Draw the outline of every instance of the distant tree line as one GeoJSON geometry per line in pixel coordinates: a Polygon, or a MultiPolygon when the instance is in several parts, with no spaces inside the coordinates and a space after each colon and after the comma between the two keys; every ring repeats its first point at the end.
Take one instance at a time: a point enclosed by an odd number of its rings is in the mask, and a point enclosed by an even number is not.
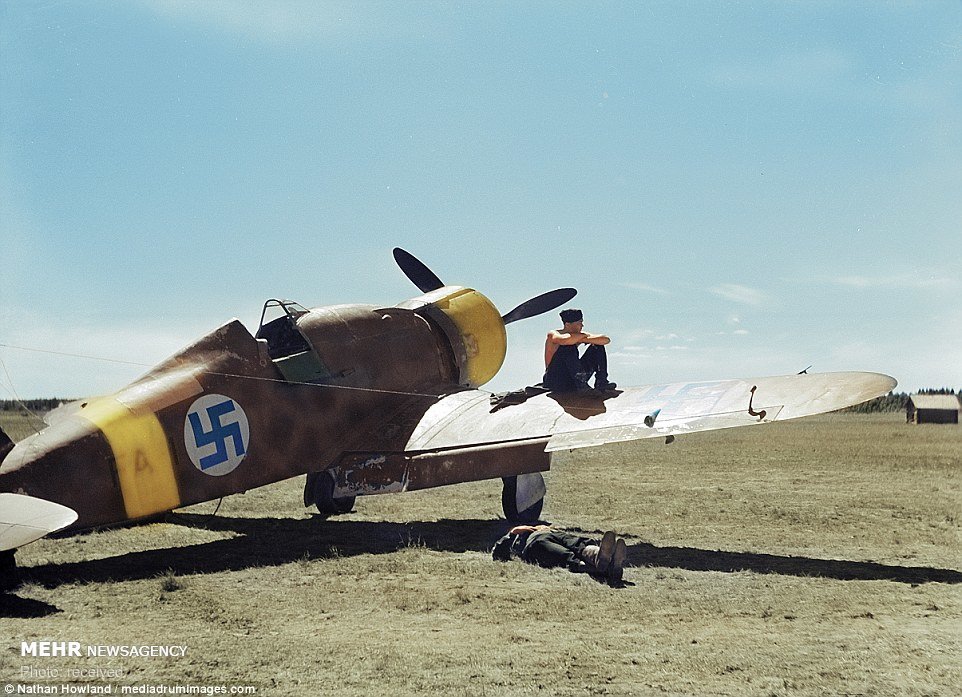
{"type": "Polygon", "coordinates": [[[843,409],[840,411],[851,413],[870,413],[899,412],[905,410],[909,401],[909,395],[906,393],[900,393],[890,392],[889,394],[873,399],[864,403],[843,409]]]}
{"type": "Polygon", "coordinates": [[[54,409],[64,403],[71,401],[59,398],[42,398],[40,399],[16,400],[0,400],[0,411],[5,412],[23,412],[27,411],[35,413],[45,413],[54,409]]]}
{"type": "MultiPolygon", "coordinates": [[[[909,402],[909,393],[891,393],[860,404],[839,411],[853,413],[875,413],[904,411],[907,407],[909,402]]],[[[956,389],[944,388],[930,388],[919,390],[916,394],[945,395],[956,395],[956,389]]]]}

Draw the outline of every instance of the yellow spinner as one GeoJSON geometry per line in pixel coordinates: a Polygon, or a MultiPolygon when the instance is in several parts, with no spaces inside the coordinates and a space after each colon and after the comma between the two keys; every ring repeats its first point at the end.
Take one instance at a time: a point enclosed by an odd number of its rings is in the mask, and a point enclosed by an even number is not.
{"type": "Polygon", "coordinates": [[[444,331],[451,345],[460,375],[459,383],[472,387],[477,387],[487,382],[495,376],[503,364],[507,349],[505,324],[501,315],[492,302],[476,290],[454,286],[445,286],[414,299],[410,304],[417,306],[416,311],[435,321],[444,331]]]}

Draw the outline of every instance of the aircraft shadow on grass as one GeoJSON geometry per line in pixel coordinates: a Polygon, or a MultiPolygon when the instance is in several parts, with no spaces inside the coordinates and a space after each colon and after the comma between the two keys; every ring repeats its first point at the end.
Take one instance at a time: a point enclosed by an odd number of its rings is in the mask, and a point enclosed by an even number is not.
{"type": "Polygon", "coordinates": [[[638,543],[629,547],[629,562],[634,566],[666,567],[695,571],[713,571],[728,572],[749,571],[761,574],[771,574],[826,578],[845,581],[854,580],[868,581],[885,580],[909,584],[918,584],[934,582],[957,584],[962,583],[962,572],[956,570],[883,564],[874,562],[838,560],[744,552],[735,552],[679,547],[659,547],[646,543],[638,543]]]}
{"type": "MultiPolygon", "coordinates": [[[[178,575],[201,574],[287,564],[297,560],[355,556],[361,554],[390,554],[406,547],[421,546],[447,552],[487,551],[511,524],[503,520],[482,519],[422,521],[402,523],[324,519],[321,515],[303,519],[218,517],[189,513],[170,514],[168,523],[215,531],[236,533],[236,537],[191,545],[127,553],[101,559],[22,568],[22,581],[52,588],[67,584],[152,578],[171,572],[178,575]]],[[[851,561],[679,547],[661,547],[641,542],[629,546],[628,563],[635,567],[662,567],[695,571],[752,571],[756,573],[828,578],[847,581],[894,581],[900,583],[962,583],[962,572],[950,569],[900,566],[863,561],[851,561]]]]}
{"type": "MultiPolygon", "coordinates": [[[[242,570],[247,568],[277,566],[304,559],[341,558],[364,554],[389,554],[414,545],[447,552],[487,551],[509,526],[505,520],[479,519],[420,521],[406,523],[327,520],[319,516],[303,519],[217,517],[195,514],[172,514],[167,519],[170,523],[216,531],[236,533],[236,537],[197,544],[125,553],[101,559],[23,567],[21,576],[23,583],[35,583],[49,589],[68,584],[147,579],[167,574],[186,575],[242,570]]],[[[961,571],[924,567],[907,567],[870,562],[823,559],[678,547],[660,547],[646,543],[635,543],[629,547],[628,566],[673,568],[692,571],[751,572],[842,580],[886,580],[909,584],[936,582],[962,584],[961,571]]],[[[11,595],[0,597],[0,616],[13,617],[41,616],[58,610],[44,603],[11,595]]],[[[595,531],[581,531],[593,536],[595,531]]]]}
{"type": "Polygon", "coordinates": [[[0,617],[21,619],[40,618],[60,612],[59,608],[42,601],[20,597],[12,593],[0,593],[0,617]]]}

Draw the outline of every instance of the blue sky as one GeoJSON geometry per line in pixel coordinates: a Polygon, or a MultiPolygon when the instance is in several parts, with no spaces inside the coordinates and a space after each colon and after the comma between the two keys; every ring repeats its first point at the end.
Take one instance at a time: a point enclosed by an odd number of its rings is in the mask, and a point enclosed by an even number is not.
{"type": "MultiPolygon", "coordinates": [[[[476,287],[506,311],[526,298],[560,286],[577,286],[588,329],[611,334],[612,379],[628,384],[794,373],[813,363],[815,371],[870,370],[891,373],[905,390],[962,384],[962,5],[957,2],[366,3],[126,1],[62,2],[0,1],[0,242],[5,262],[0,282],[0,344],[82,355],[113,362],[1,347],[0,397],[77,396],[114,391],[194,339],[235,315],[254,330],[265,298],[286,296],[308,306],[354,302],[392,304],[417,293],[392,263],[391,247],[400,245],[423,259],[445,282],[476,287]]],[[[540,380],[542,339],[558,318],[553,314],[509,326],[509,357],[492,390],[540,380]]]]}

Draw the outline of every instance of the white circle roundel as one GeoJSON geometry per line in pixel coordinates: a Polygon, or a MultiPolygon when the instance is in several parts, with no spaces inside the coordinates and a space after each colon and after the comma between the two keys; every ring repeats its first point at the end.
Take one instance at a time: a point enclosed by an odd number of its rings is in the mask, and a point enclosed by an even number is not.
{"type": "Polygon", "coordinates": [[[206,394],[195,401],[189,409],[185,420],[184,435],[186,450],[194,465],[206,475],[223,476],[237,468],[246,456],[250,440],[249,422],[240,404],[228,397],[217,394],[206,394]]]}

